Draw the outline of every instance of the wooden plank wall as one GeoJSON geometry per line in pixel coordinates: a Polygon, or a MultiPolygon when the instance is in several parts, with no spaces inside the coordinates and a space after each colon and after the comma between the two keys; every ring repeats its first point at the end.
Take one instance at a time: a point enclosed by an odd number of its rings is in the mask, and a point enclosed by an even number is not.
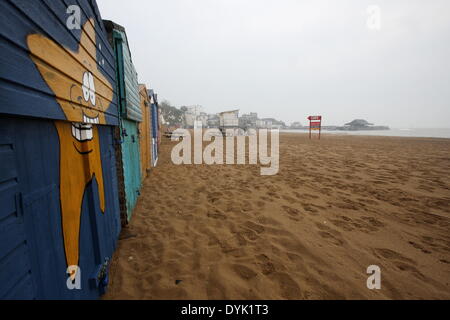
{"type": "Polygon", "coordinates": [[[115,89],[115,73],[114,52],[107,40],[104,27],[95,0],[41,0],[37,1],[3,0],[0,5],[0,152],[3,157],[0,167],[1,206],[6,209],[1,214],[0,232],[3,236],[0,247],[0,298],[80,299],[97,298],[102,291],[98,283],[92,285],[93,278],[106,260],[111,258],[120,230],[120,223],[113,133],[118,121],[117,99],[115,89]],[[79,29],[69,29],[66,24],[68,17],[67,10],[73,4],[80,8],[81,24],[79,29]],[[81,275],[81,290],[67,289],[67,271],[69,266],[78,266],[71,276],[81,275]],[[6,236],[5,229],[13,232],[6,236]],[[3,165],[3,160],[8,161],[8,166],[3,165]],[[13,249],[7,244],[17,244],[13,249]]]}
{"type": "Polygon", "coordinates": [[[140,100],[140,104],[142,112],[143,120],[139,125],[140,140],[141,160],[141,177],[143,181],[147,175],[148,170],[151,168],[151,107],[149,98],[147,92],[147,87],[143,84],[139,85],[140,100]]]}

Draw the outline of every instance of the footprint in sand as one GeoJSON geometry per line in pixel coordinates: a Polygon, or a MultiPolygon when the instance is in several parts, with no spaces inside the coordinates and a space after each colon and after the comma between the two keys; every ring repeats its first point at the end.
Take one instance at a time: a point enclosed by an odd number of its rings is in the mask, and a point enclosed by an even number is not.
{"type": "Polygon", "coordinates": [[[344,244],[344,242],[343,240],[338,238],[329,232],[323,231],[319,231],[321,232],[318,232],[321,237],[325,239],[330,241],[331,242],[335,245],[340,246],[344,244]]]}
{"type": "Polygon", "coordinates": [[[296,198],[298,199],[302,199],[302,195],[299,193],[295,191],[293,193],[296,198]]]}
{"type": "Polygon", "coordinates": [[[299,210],[288,206],[283,205],[282,207],[285,213],[286,212],[288,214],[290,219],[295,221],[299,221],[301,219],[300,212],[299,210]]]}
{"type": "Polygon", "coordinates": [[[360,202],[361,202],[371,205],[377,205],[378,203],[377,201],[365,198],[360,198],[356,199],[360,202]]]}
{"type": "Polygon", "coordinates": [[[407,263],[406,263],[398,261],[393,264],[401,271],[405,271],[410,273],[415,277],[423,281],[427,281],[427,278],[415,267],[407,263]]]}
{"type": "Polygon", "coordinates": [[[271,273],[275,272],[275,267],[272,261],[269,257],[264,254],[260,254],[256,257],[257,259],[257,264],[261,270],[261,272],[265,275],[271,274],[271,273]]]}
{"type": "Polygon", "coordinates": [[[301,202],[301,204],[304,210],[312,215],[317,215],[318,211],[319,210],[315,209],[313,205],[308,203],[301,202]]]}
{"type": "Polygon", "coordinates": [[[304,198],[309,199],[318,199],[319,197],[319,196],[311,194],[306,193],[302,196],[304,196],[304,198]]]}
{"type": "Polygon", "coordinates": [[[435,249],[432,251],[437,251],[441,252],[446,253],[450,252],[450,241],[438,238],[434,238],[427,236],[422,236],[422,244],[426,247],[435,249]]]}
{"type": "Polygon", "coordinates": [[[229,239],[218,239],[218,243],[223,253],[228,254],[229,254],[237,250],[239,248],[237,248],[230,243],[229,239]]]}
{"type": "Polygon", "coordinates": [[[386,225],[377,219],[373,217],[367,216],[362,216],[361,219],[365,221],[371,226],[378,230],[378,228],[381,228],[385,226],[386,225]]]}
{"type": "Polygon", "coordinates": [[[338,219],[330,219],[331,222],[336,226],[346,231],[351,231],[358,230],[362,232],[369,233],[378,231],[382,227],[386,225],[374,217],[367,216],[363,216],[359,219],[352,219],[346,216],[338,216],[338,219]]]}
{"type": "Polygon", "coordinates": [[[321,237],[330,241],[334,244],[340,246],[344,244],[345,242],[340,232],[335,230],[328,226],[324,224],[318,223],[316,223],[317,228],[322,230],[318,232],[321,237]]]}
{"type": "Polygon", "coordinates": [[[287,257],[288,255],[289,260],[296,264],[303,264],[304,262],[304,257],[301,255],[294,253],[290,252],[286,252],[287,257]]]}
{"type": "Polygon", "coordinates": [[[231,266],[231,267],[236,274],[241,278],[245,280],[248,280],[253,278],[257,276],[257,273],[255,272],[251,269],[243,265],[237,264],[235,264],[231,266]]]}
{"type": "Polygon", "coordinates": [[[247,241],[245,237],[244,237],[242,233],[238,232],[235,235],[237,241],[240,247],[241,246],[246,246],[248,242],[247,241]]]}
{"type": "Polygon", "coordinates": [[[361,204],[353,201],[351,199],[345,198],[344,197],[343,202],[340,202],[334,203],[334,207],[335,206],[341,209],[352,210],[357,210],[355,211],[361,210],[361,206],[365,206],[361,204]]]}
{"type": "Polygon", "coordinates": [[[209,193],[207,196],[207,198],[208,202],[213,203],[213,204],[221,199],[223,194],[220,192],[212,192],[214,193],[209,193]]]}
{"type": "Polygon", "coordinates": [[[301,299],[302,297],[300,288],[298,284],[289,274],[285,273],[274,273],[270,275],[271,279],[276,282],[279,287],[280,291],[280,295],[285,299],[301,299]]]}
{"type": "Polygon", "coordinates": [[[254,241],[258,239],[259,237],[257,233],[253,230],[251,229],[245,228],[243,229],[237,233],[237,235],[242,236],[245,240],[250,241],[254,241]]]}
{"type": "Polygon", "coordinates": [[[295,204],[293,203],[297,202],[297,200],[289,196],[283,195],[282,198],[290,204],[295,204]]]}
{"type": "Polygon", "coordinates": [[[351,219],[347,217],[343,216],[342,216],[339,218],[343,220],[333,219],[329,219],[329,221],[335,225],[335,226],[344,230],[345,231],[352,231],[356,229],[352,226],[352,224],[351,219]]]}
{"type": "Polygon", "coordinates": [[[279,222],[272,218],[263,216],[261,216],[257,218],[257,221],[263,225],[276,226],[280,226],[281,224],[279,222]]]}
{"type": "Polygon", "coordinates": [[[427,254],[431,254],[432,252],[426,249],[422,246],[419,244],[412,241],[408,241],[409,244],[415,248],[422,251],[422,252],[427,254]]]}
{"type": "Polygon", "coordinates": [[[225,211],[229,213],[236,213],[241,212],[241,209],[237,202],[231,200],[226,202],[226,206],[225,211]]]}
{"type": "Polygon", "coordinates": [[[259,199],[256,203],[256,204],[259,208],[263,208],[266,204],[265,201],[260,201],[259,199]]]}
{"type": "Polygon", "coordinates": [[[265,230],[264,226],[257,224],[251,221],[248,221],[244,223],[245,226],[250,229],[254,231],[259,234],[265,231],[265,230]]]}
{"type": "Polygon", "coordinates": [[[208,299],[216,300],[216,299],[220,300],[227,299],[227,292],[226,288],[222,284],[222,280],[218,271],[216,267],[211,267],[210,272],[208,277],[206,290],[208,299]]]}
{"type": "Polygon", "coordinates": [[[223,220],[227,219],[226,215],[224,213],[217,209],[213,209],[207,213],[207,216],[210,218],[223,220]]]}
{"type": "Polygon", "coordinates": [[[244,212],[248,212],[253,210],[253,206],[251,202],[246,200],[242,202],[242,209],[244,212]]]}
{"type": "Polygon", "coordinates": [[[416,264],[416,262],[415,261],[404,256],[399,253],[387,248],[376,248],[374,249],[373,249],[376,256],[386,259],[391,261],[396,260],[412,264],[416,264]]]}

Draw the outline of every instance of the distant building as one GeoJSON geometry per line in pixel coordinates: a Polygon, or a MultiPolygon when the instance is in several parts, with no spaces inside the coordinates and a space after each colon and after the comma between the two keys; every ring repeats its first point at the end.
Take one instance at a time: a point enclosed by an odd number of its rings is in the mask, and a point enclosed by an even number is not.
{"type": "Polygon", "coordinates": [[[216,114],[208,114],[207,119],[207,126],[210,128],[218,128],[220,124],[219,116],[216,114]]]}
{"type": "Polygon", "coordinates": [[[376,126],[363,119],[356,119],[346,124],[342,127],[339,127],[336,129],[341,130],[351,131],[368,130],[389,130],[389,126],[376,126]]]}
{"type": "Polygon", "coordinates": [[[373,123],[369,123],[369,122],[363,119],[356,119],[350,122],[345,124],[345,126],[362,127],[373,126],[373,123]]]}
{"type": "Polygon", "coordinates": [[[282,121],[281,120],[277,120],[274,118],[263,118],[262,120],[266,122],[266,128],[269,129],[281,129],[286,128],[286,124],[282,121]]]}
{"type": "Polygon", "coordinates": [[[203,107],[200,105],[193,105],[191,106],[187,106],[187,112],[192,113],[190,114],[200,115],[203,111],[203,107]]]}
{"type": "Polygon", "coordinates": [[[195,129],[199,129],[203,128],[202,122],[199,120],[195,120],[194,123],[193,128],[195,129]]]}
{"type": "Polygon", "coordinates": [[[203,112],[203,107],[199,105],[194,105],[192,106],[187,106],[184,115],[184,123],[186,128],[193,128],[197,126],[199,124],[195,121],[199,121],[202,123],[204,122],[199,118],[203,112]]]}
{"type": "Polygon", "coordinates": [[[272,129],[272,121],[269,120],[259,119],[256,122],[256,128],[261,129],[272,129]]]}
{"type": "Polygon", "coordinates": [[[298,129],[303,128],[302,124],[299,122],[292,122],[290,126],[290,129],[298,129]]]}
{"type": "Polygon", "coordinates": [[[248,114],[242,114],[240,118],[239,116],[239,126],[242,128],[256,128],[256,123],[258,119],[257,113],[253,112],[252,112],[248,114]]]}
{"type": "Polygon", "coordinates": [[[205,128],[209,127],[208,126],[208,116],[205,112],[201,112],[199,116],[197,117],[197,121],[200,121],[202,123],[202,127],[205,128]]]}
{"type": "Polygon", "coordinates": [[[229,110],[231,111],[227,111],[219,113],[219,126],[222,131],[226,130],[227,129],[231,129],[238,128],[239,126],[239,110],[229,110]]]}
{"type": "Polygon", "coordinates": [[[184,115],[184,124],[186,128],[192,128],[194,125],[196,119],[195,115],[191,114],[187,112],[185,112],[184,115]]]}

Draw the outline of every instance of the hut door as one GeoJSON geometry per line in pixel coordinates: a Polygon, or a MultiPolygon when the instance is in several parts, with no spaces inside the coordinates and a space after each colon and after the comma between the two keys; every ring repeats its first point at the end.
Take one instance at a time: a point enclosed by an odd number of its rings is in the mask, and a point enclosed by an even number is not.
{"type": "Polygon", "coordinates": [[[151,111],[152,117],[152,146],[153,162],[153,166],[156,166],[158,159],[158,112],[157,107],[155,103],[154,103],[150,106],[152,106],[152,113],[151,111]]]}
{"type": "Polygon", "coordinates": [[[7,125],[6,119],[0,122],[0,221],[0,299],[32,299],[36,298],[31,272],[31,263],[29,257],[30,250],[22,214],[21,205],[22,196],[19,191],[16,149],[12,139],[6,131],[7,125]]]}
{"type": "Polygon", "coordinates": [[[121,147],[123,171],[123,176],[125,191],[127,218],[129,222],[131,215],[137,201],[141,184],[140,159],[138,128],[138,122],[132,120],[126,119],[127,115],[127,111],[126,68],[125,64],[130,63],[124,59],[124,50],[127,50],[119,33],[115,33],[116,74],[120,105],[121,112],[120,113],[121,117],[120,121],[122,142],[121,147]]]}

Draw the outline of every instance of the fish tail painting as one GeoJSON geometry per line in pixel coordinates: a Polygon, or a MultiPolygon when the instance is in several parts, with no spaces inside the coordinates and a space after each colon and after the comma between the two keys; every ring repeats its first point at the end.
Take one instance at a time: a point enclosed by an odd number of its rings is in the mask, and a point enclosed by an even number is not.
{"type": "Polygon", "coordinates": [[[60,198],[62,217],[62,225],[67,264],[69,266],[74,266],[78,265],[79,250],[79,237],[81,213],[81,207],[85,189],[95,176],[97,182],[99,191],[100,209],[104,214],[105,208],[105,201],[101,159],[100,154],[100,149],[97,126],[91,129],[93,138],[91,140],[80,142],[73,138],[74,125],[68,122],[60,121],[55,121],[55,125],[57,129],[60,142],[60,198]]]}
{"type": "Polygon", "coordinates": [[[40,34],[30,34],[27,38],[27,42],[30,52],[30,56],[45,82],[54,94],[57,102],[65,114],[67,121],[54,121],[58,134],[60,146],[60,200],[64,246],[67,266],[78,266],[80,253],[79,248],[81,213],[83,198],[87,186],[95,178],[98,185],[99,202],[101,211],[105,213],[105,199],[100,146],[100,139],[97,126],[106,123],[104,113],[111,103],[113,96],[113,86],[100,71],[96,60],[97,54],[96,36],[93,18],[84,23],[77,51],[73,51],[50,39],[40,34]]]}

